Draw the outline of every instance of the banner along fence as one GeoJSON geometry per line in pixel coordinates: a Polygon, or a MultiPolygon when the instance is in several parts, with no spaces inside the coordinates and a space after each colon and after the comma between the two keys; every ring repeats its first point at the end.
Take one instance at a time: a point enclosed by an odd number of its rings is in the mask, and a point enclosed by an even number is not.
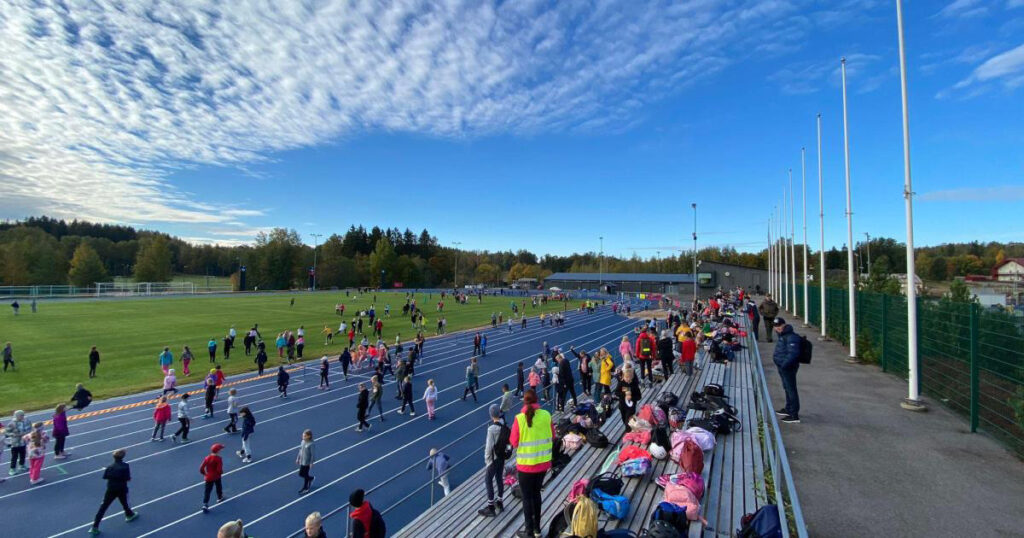
{"type": "MultiPolygon", "coordinates": [[[[976,303],[954,302],[948,299],[918,298],[919,391],[936,399],[968,420],[972,432],[981,429],[999,440],[1020,457],[1024,457],[1024,319],[1020,315],[982,307],[976,303]]],[[[865,361],[879,364],[884,371],[906,379],[908,375],[907,354],[907,299],[903,296],[857,291],[856,298],[858,356],[865,361]]],[[[849,345],[849,311],[847,289],[826,288],[826,326],[828,337],[849,345]]],[[[820,326],[820,287],[809,287],[809,311],[811,323],[820,326]]],[[[803,289],[797,286],[796,313],[803,319],[803,289]]]]}

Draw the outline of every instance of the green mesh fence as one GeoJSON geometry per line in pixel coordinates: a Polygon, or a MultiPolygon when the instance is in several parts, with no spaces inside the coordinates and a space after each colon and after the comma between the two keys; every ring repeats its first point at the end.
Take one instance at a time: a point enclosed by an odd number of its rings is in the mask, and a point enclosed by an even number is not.
{"type": "MultiPolygon", "coordinates": [[[[970,423],[972,431],[982,430],[992,435],[1020,456],[1024,457],[1024,318],[1018,313],[982,308],[976,304],[954,302],[947,299],[918,299],[919,390],[965,417],[970,423]]],[[[879,364],[883,370],[906,379],[908,375],[907,348],[907,302],[905,297],[857,291],[856,299],[858,356],[861,360],[879,364]]],[[[826,333],[844,345],[849,345],[849,310],[847,289],[826,288],[826,333]]],[[[820,287],[810,287],[808,291],[811,323],[821,327],[820,287]]],[[[803,319],[803,287],[798,289],[797,315],[803,319]]]]}

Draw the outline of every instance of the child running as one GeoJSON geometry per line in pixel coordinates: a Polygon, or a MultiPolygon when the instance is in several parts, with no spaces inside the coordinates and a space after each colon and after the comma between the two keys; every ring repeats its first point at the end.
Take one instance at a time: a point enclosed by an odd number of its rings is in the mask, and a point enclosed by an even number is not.
{"type": "Polygon", "coordinates": [[[475,388],[476,382],[476,376],[471,365],[466,367],[466,386],[462,400],[466,401],[467,395],[472,394],[475,403],[477,399],[475,388]]]}
{"type": "Polygon", "coordinates": [[[290,374],[285,370],[283,366],[279,366],[279,369],[277,375],[277,383],[279,392],[281,393],[280,398],[287,398],[287,390],[290,378],[290,374]]]}
{"type": "Polygon", "coordinates": [[[205,513],[209,511],[209,501],[212,489],[216,488],[217,498],[218,504],[224,500],[222,484],[223,465],[223,461],[219,453],[224,447],[224,444],[216,443],[210,447],[210,454],[205,457],[199,469],[200,474],[204,475],[204,492],[202,510],[205,513]]]}
{"type": "Polygon", "coordinates": [[[315,478],[310,472],[315,460],[313,433],[310,429],[306,429],[303,433],[295,463],[299,466],[299,476],[303,478],[303,487],[299,490],[298,494],[303,495],[309,492],[315,478]]]}
{"type": "Polygon", "coordinates": [[[217,387],[216,382],[217,378],[215,369],[211,369],[209,374],[205,379],[205,412],[203,416],[204,419],[208,419],[213,417],[213,404],[216,394],[217,387]]]}
{"type": "Polygon", "coordinates": [[[229,424],[224,429],[225,432],[230,434],[239,432],[237,427],[238,411],[238,405],[237,390],[233,388],[229,390],[229,392],[227,412],[229,417],[229,424]]]}
{"type": "Polygon", "coordinates": [[[321,362],[320,369],[320,379],[319,390],[325,390],[330,388],[328,376],[329,372],[329,362],[327,357],[323,357],[321,362]]]}
{"type": "Polygon", "coordinates": [[[180,424],[179,428],[172,437],[172,442],[177,444],[179,441],[185,443],[189,442],[188,435],[190,427],[190,419],[188,409],[188,401],[190,396],[187,392],[182,395],[177,408],[177,417],[180,424]]]}

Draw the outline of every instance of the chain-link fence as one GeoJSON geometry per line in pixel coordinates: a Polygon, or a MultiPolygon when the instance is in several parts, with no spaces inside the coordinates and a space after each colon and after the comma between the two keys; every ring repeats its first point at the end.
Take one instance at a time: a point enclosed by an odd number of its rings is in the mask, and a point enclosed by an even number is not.
{"type": "MultiPolygon", "coordinates": [[[[919,383],[921,392],[938,400],[969,420],[972,432],[981,429],[997,438],[1018,455],[1024,457],[1024,318],[1020,314],[994,309],[986,309],[975,303],[956,302],[946,299],[918,298],[919,383]]],[[[879,364],[883,370],[906,379],[908,375],[907,352],[907,300],[902,296],[858,291],[855,295],[857,323],[857,354],[862,361],[879,364]]],[[[845,345],[849,345],[849,310],[847,289],[826,288],[826,331],[829,336],[845,345]]],[[[820,287],[809,287],[809,309],[811,323],[821,326],[820,287]]],[[[797,314],[803,318],[803,290],[798,286],[797,314]]]]}

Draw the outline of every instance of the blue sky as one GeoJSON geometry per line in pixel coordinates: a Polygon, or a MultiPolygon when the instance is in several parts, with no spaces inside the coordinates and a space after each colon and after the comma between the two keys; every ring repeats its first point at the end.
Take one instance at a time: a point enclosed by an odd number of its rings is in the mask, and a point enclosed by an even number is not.
{"type": "MultiPolygon", "coordinates": [[[[690,245],[691,202],[698,202],[700,244],[732,245],[743,251],[762,248],[771,207],[780,203],[791,167],[800,205],[800,147],[807,146],[809,238],[818,245],[815,115],[822,112],[826,246],[845,243],[843,164],[839,57],[847,56],[855,234],[904,238],[900,98],[894,2],[877,0],[799,1],[795,0],[651,2],[604,1],[430,2],[413,0],[382,2],[233,3],[228,10],[215,1],[160,2],[141,0],[118,10],[102,5],[70,7],[6,0],[0,21],[0,212],[2,219],[39,214],[134,224],[205,242],[239,243],[272,226],[293,227],[311,243],[310,233],[342,232],[351,225],[428,229],[442,240],[474,249],[530,249],[541,254],[597,250],[600,235],[609,254],[650,256],[690,245]]],[[[1024,0],[907,0],[905,6],[917,244],[973,240],[1021,240],[1024,233],[1017,214],[1024,204],[1024,0]]]]}

